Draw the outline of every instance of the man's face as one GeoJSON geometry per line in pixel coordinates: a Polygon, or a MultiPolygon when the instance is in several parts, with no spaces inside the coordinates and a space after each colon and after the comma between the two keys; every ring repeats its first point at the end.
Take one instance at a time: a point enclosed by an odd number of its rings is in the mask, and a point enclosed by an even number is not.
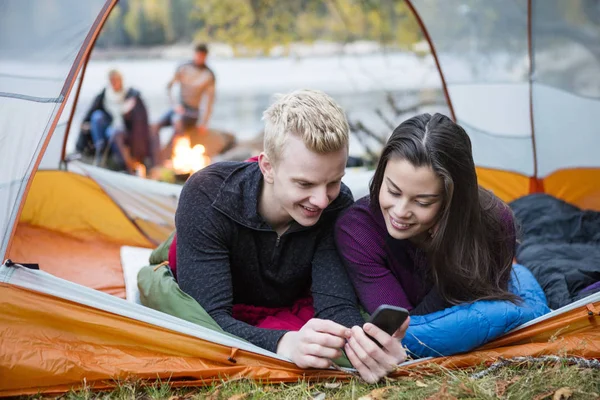
{"type": "Polygon", "coordinates": [[[313,152],[306,147],[301,139],[293,135],[289,135],[277,163],[267,172],[272,180],[274,197],[274,205],[279,208],[280,215],[284,218],[290,217],[302,226],[311,226],[317,223],[324,209],[337,198],[340,192],[341,180],[345,173],[345,168],[348,154],[345,148],[335,152],[324,154],[320,154],[313,152]]]}
{"type": "Polygon", "coordinates": [[[206,60],[207,54],[207,53],[200,51],[196,51],[195,54],[194,59],[194,63],[197,65],[204,65],[206,60]]]}
{"type": "Polygon", "coordinates": [[[112,74],[109,78],[110,83],[112,87],[115,92],[121,92],[123,87],[122,78],[120,75],[116,74],[112,74]]]}

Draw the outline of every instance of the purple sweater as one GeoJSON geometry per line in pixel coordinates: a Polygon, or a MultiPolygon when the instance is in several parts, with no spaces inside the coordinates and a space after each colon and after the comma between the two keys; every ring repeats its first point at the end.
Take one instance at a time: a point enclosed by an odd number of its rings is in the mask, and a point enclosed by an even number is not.
{"type": "MultiPolygon", "coordinates": [[[[380,304],[388,304],[403,307],[411,311],[427,298],[429,302],[436,305],[429,305],[424,313],[436,311],[430,307],[445,308],[442,299],[432,291],[432,285],[426,278],[429,267],[425,252],[414,245],[408,240],[395,240],[388,234],[383,215],[379,209],[372,210],[368,196],[360,199],[337,220],[335,236],[338,250],[345,264],[361,303],[368,313],[372,313],[380,304]]],[[[509,240],[515,242],[512,213],[506,205],[502,220],[511,228],[509,240]]]]}

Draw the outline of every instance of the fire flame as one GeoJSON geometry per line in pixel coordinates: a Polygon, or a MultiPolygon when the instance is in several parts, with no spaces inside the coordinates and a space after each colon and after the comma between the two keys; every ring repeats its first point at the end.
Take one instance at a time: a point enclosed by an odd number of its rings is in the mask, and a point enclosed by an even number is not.
{"type": "Polygon", "coordinates": [[[184,174],[187,173],[193,173],[201,169],[210,164],[210,158],[204,154],[205,152],[205,147],[200,144],[196,144],[192,149],[190,138],[186,136],[175,138],[173,149],[172,166],[176,173],[184,174]]]}

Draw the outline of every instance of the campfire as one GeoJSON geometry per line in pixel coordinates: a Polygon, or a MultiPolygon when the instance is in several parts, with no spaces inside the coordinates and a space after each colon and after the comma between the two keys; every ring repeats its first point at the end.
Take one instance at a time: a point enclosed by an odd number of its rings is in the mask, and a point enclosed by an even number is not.
{"type": "Polygon", "coordinates": [[[183,184],[193,173],[205,167],[211,163],[211,159],[206,153],[205,147],[201,144],[197,144],[192,147],[190,137],[188,136],[182,136],[174,139],[170,159],[165,160],[162,164],[153,168],[149,173],[148,178],[164,182],[183,184]]]}
{"type": "Polygon", "coordinates": [[[205,147],[199,143],[192,147],[190,138],[186,136],[181,136],[183,137],[176,138],[174,142],[171,162],[172,164],[172,168],[177,175],[190,175],[210,164],[210,158],[205,153],[205,147]]]}

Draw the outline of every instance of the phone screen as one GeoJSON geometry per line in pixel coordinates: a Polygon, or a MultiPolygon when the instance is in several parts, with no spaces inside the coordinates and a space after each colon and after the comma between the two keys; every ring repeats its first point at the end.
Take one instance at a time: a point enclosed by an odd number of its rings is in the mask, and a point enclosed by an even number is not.
{"type": "Polygon", "coordinates": [[[409,312],[403,308],[384,304],[384,305],[379,306],[371,316],[369,322],[375,325],[390,335],[392,335],[404,322],[409,317],[409,312]]]}

